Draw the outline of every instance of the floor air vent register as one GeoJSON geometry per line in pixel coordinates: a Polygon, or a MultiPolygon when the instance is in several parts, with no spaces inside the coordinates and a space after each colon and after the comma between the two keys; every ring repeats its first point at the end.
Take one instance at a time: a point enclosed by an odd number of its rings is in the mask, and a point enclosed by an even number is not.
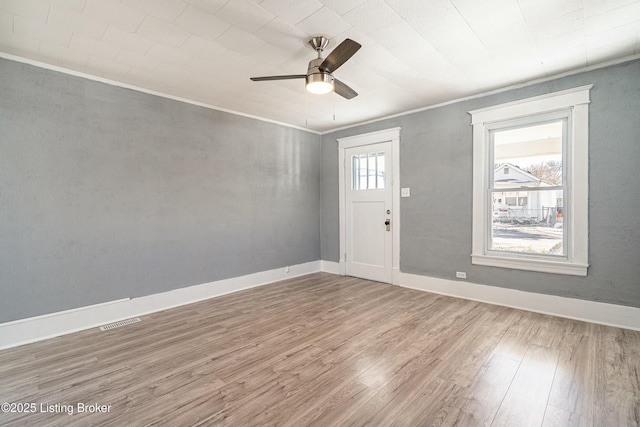
{"type": "Polygon", "coordinates": [[[106,331],[125,326],[136,323],[141,322],[141,319],[136,317],[137,318],[133,318],[120,321],[105,325],[101,326],[100,329],[102,331],[106,331]]]}

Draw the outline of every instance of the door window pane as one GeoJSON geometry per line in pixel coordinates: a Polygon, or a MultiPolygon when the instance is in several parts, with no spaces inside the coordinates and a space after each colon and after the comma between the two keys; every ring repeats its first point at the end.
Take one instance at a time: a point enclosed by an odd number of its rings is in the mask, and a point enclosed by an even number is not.
{"type": "Polygon", "coordinates": [[[373,153],[353,155],[351,159],[352,177],[352,190],[368,190],[385,189],[385,152],[373,152],[373,153]]]}
{"type": "Polygon", "coordinates": [[[378,152],[377,155],[377,182],[376,189],[385,189],[385,159],[384,152],[378,152]]]}

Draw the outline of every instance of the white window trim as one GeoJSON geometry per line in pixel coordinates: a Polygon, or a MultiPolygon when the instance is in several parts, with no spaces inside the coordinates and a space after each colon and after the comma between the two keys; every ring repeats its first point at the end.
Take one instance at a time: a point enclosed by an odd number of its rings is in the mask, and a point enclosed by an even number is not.
{"type": "Polygon", "coordinates": [[[589,92],[593,85],[587,85],[575,88],[517,101],[471,111],[473,131],[473,187],[472,264],[570,275],[586,276],[588,267],[588,116],[589,92]],[[488,128],[494,123],[559,111],[570,110],[570,115],[565,163],[570,175],[568,180],[569,204],[565,207],[568,213],[567,254],[566,259],[559,260],[516,254],[497,254],[487,251],[489,210],[487,192],[490,173],[489,144],[490,145],[488,128]]]}

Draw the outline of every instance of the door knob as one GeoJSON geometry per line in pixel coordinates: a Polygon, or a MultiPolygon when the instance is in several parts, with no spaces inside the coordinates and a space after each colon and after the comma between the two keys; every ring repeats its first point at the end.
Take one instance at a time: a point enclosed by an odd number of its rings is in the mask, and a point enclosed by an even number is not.
{"type": "Polygon", "coordinates": [[[390,219],[386,219],[385,222],[386,227],[386,231],[390,231],[390,221],[391,223],[390,219]]]}

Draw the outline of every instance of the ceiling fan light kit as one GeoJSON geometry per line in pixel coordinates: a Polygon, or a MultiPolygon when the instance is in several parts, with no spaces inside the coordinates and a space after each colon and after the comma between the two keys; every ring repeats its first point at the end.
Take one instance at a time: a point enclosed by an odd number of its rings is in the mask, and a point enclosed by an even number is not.
{"type": "Polygon", "coordinates": [[[334,77],[330,74],[321,72],[317,73],[310,74],[306,76],[306,88],[310,93],[317,94],[325,94],[330,92],[334,90],[334,77]]]}
{"type": "Polygon", "coordinates": [[[308,63],[307,74],[258,77],[249,78],[253,81],[283,80],[304,78],[306,82],[306,88],[308,92],[316,94],[324,94],[334,91],[348,100],[358,95],[355,91],[347,85],[334,78],[332,73],[342,65],[360,49],[361,45],[350,39],[346,39],[341,43],[324,59],[322,57],[323,50],[327,47],[329,40],[323,36],[318,36],[310,39],[309,43],[319,56],[308,63]]]}

